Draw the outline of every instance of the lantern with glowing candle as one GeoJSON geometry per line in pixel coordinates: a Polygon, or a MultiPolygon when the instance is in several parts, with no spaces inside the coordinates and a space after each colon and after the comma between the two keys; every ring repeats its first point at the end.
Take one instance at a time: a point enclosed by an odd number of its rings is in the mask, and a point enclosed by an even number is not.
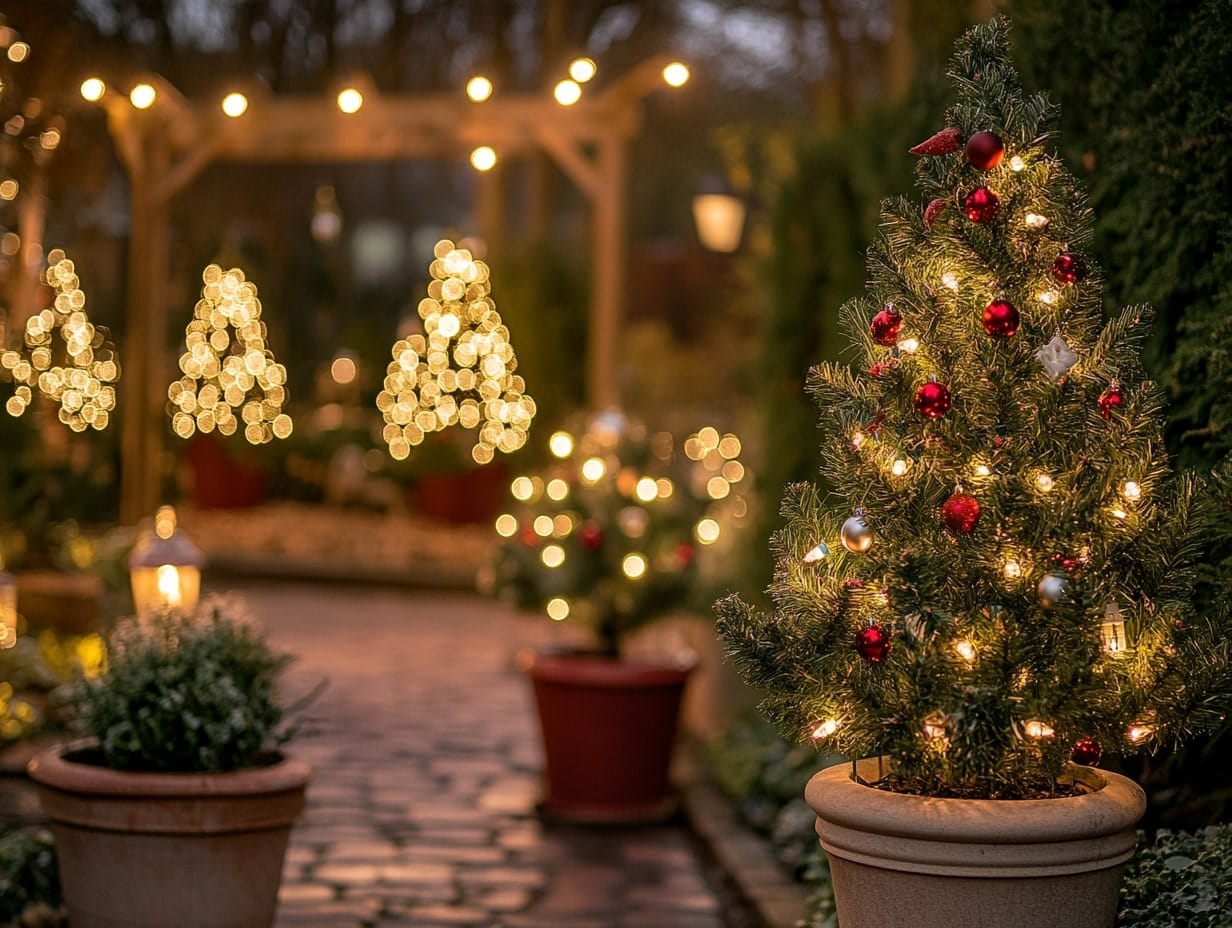
{"type": "Polygon", "coordinates": [[[1109,602],[1106,607],[1104,619],[1101,626],[1101,638],[1103,647],[1106,652],[1115,655],[1123,654],[1127,647],[1126,631],[1124,617],[1118,603],[1114,600],[1109,602]]]}
{"type": "Polygon", "coordinates": [[[174,508],[164,505],[158,510],[152,531],[145,532],[133,550],[129,560],[130,580],[135,609],[139,619],[145,620],[161,612],[172,610],[190,614],[198,602],[200,587],[200,570],[203,560],[201,551],[177,526],[174,508]]]}

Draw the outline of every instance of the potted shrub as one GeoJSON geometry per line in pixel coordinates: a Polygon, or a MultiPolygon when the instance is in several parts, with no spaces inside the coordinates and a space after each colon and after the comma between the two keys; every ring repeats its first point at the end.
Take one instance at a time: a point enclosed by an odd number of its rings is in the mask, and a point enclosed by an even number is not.
{"type": "Polygon", "coordinates": [[[121,621],[109,637],[107,668],[97,679],[80,681],[69,698],[74,724],[87,737],[35,756],[28,766],[55,838],[65,902],[73,928],[100,926],[229,926],[251,928],[272,924],[289,831],[303,806],[310,769],[305,763],[283,757],[277,749],[287,737],[276,683],[289,658],[275,654],[232,603],[216,599],[202,605],[192,617],[167,612],[144,623],[121,621]]]}
{"type": "Polygon", "coordinates": [[[527,662],[543,733],[546,764],[544,813],[573,820],[622,821],[659,818],[671,809],[668,770],[682,692],[694,661],[630,658],[625,647],[630,634],[685,603],[699,576],[698,549],[713,545],[742,505],[731,488],[744,476],[738,439],[709,428],[698,430],[679,449],[668,432],[655,433],[611,411],[589,419],[579,437],[557,431],[548,443],[555,461],[540,474],[516,477],[510,486],[516,507],[497,518],[496,527],[503,540],[495,569],[495,591],[523,607],[541,609],[554,621],[584,628],[590,645],[584,650],[543,652],[527,662]]]}
{"type": "Polygon", "coordinates": [[[1024,95],[1008,58],[1008,22],[1000,17],[960,38],[952,64],[959,95],[943,129],[914,149],[921,198],[885,201],[879,239],[869,251],[870,290],[841,311],[858,361],[815,367],[809,385],[822,413],[821,471],[834,489],[826,499],[808,484],[787,489],[768,615],[731,596],[717,603],[721,634],[785,733],[861,762],[822,770],[805,790],[831,867],[842,928],[892,925],[1111,928],[1122,869],[1132,855],[1145,797],[1134,782],[1096,768],[1102,755],[1166,746],[1174,735],[1217,725],[1229,697],[1229,653],[1221,614],[1195,616],[1191,596],[1195,563],[1202,551],[1204,498],[1195,479],[1172,476],[1163,448],[1160,394],[1137,363],[1150,309],[1135,306],[1104,320],[1098,269],[1084,250],[1092,228],[1078,185],[1048,148],[1050,107],[1044,97],[1024,95]]]}

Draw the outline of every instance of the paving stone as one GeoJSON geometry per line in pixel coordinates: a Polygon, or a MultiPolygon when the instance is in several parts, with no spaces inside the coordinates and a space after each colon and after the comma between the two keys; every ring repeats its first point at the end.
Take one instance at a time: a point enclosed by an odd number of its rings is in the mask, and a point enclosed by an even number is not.
{"type": "Polygon", "coordinates": [[[301,883],[284,881],[280,888],[279,895],[280,901],[283,905],[335,901],[337,894],[333,887],[318,883],[301,883]]]}

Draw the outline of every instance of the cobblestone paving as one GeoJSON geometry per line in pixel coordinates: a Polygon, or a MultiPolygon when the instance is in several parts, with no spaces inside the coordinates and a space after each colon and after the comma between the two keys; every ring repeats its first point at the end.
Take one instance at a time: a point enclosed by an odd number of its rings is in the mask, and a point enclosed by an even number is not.
{"type": "Polygon", "coordinates": [[[303,715],[313,731],[295,742],[291,751],[316,767],[306,812],[292,836],[277,928],[413,925],[502,928],[722,928],[742,922],[710,883],[691,836],[680,825],[592,829],[543,824],[535,814],[541,754],[530,692],[513,661],[518,649],[542,642],[551,629],[545,624],[474,597],[349,587],[263,584],[238,588],[280,649],[299,655],[287,677],[293,696],[328,678],[328,687],[303,715]]]}

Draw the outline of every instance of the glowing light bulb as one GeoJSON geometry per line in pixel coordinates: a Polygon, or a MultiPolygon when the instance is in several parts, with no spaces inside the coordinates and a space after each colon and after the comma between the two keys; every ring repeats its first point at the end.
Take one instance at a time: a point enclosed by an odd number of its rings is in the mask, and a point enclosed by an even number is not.
{"type": "Polygon", "coordinates": [[[157,567],[157,588],[162,604],[170,608],[176,608],[182,605],[183,599],[179,571],[175,565],[165,564],[157,567]]]}
{"type": "Polygon", "coordinates": [[[541,537],[550,537],[554,532],[554,520],[549,516],[544,514],[536,517],[533,523],[533,529],[536,534],[541,537]]]}
{"type": "Polygon", "coordinates": [[[1034,739],[1040,739],[1052,737],[1055,733],[1053,727],[1041,720],[1032,719],[1025,722],[1024,727],[1024,731],[1027,736],[1034,739]]]}
{"type": "Polygon", "coordinates": [[[1028,212],[1024,217],[1024,224],[1030,229],[1038,231],[1047,227],[1049,223],[1049,219],[1045,216],[1039,214],[1028,212]]]}
{"type": "Polygon", "coordinates": [[[597,64],[591,59],[585,56],[574,59],[570,64],[568,70],[570,78],[579,83],[585,83],[593,79],[597,72],[597,64]]]}
{"type": "Polygon", "coordinates": [[[658,485],[654,478],[648,477],[642,477],[637,483],[635,489],[635,494],[638,499],[644,502],[648,502],[658,498],[658,485]]]}
{"type": "Polygon", "coordinates": [[[568,485],[565,480],[558,478],[554,478],[549,480],[546,486],[546,493],[549,498],[555,501],[562,501],[568,497],[568,485]]]}
{"type": "Polygon", "coordinates": [[[662,73],[664,80],[669,86],[676,87],[681,87],[690,79],[690,73],[688,67],[680,62],[672,62],[665,67],[662,73]]]}
{"type": "Polygon", "coordinates": [[[952,272],[946,271],[941,277],[941,282],[943,286],[952,291],[957,291],[959,288],[959,282],[957,276],[952,272]]]}
{"type": "Polygon", "coordinates": [[[906,354],[914,353],[919,347],[919,341],[915,338],[908,338],[898,342],[896,346],[899,352],[906,354]]]}
{"type": "Polygon", "coordinates": [[[506,538],[511,537],[518,531],[518,521],[516,517],[511,514],[505,513],[497,517],[495,524],[495,529],[500,536],[506,538]]]}
{"type": "Polygon", "coordinates": [[[1013,559],[1007,559],[1003,564],[1002,570],[1005,577],[1010,580],[1021,578],[1023,572],[1021,564],[1017,561],[1013,559]]]}
{"type": "Polygon", "coordinates": [[[901,477],[906,474],[909,466],[906,460],[901,458],[895,460],[891,466],[891,473],[895,476],[901,477]]]}
{"type": "Polygon", "coordinates": [[[226,95],[221,102],[221,108],[224,114],[231,118],[237,118],[245,113],[248,107],[248,99],[244,94],[237,92],[233,92],[226,95]]]}
{"type": "Polygon", "coordinates": [[[1142,491],[1140,484],[1131,480],[1126,480],[1121,487],[1121,493],[1124,498],[1131,502],[1135,502],[1141,499],[1142,491]]]}
{"type": "Polygon", "coordinates": [[[566,599],[560,597],[556,597],[549,600],[546,606],[546,612],[551,619],[555,621],[564,621],[570,615],[570,606],[566,599]]]}
{"type": "Polygon", "coordinates": [[[596,457],[592,457],[584,461],[581,470],[583,480],[591,484],[595,483],[602,479],[606,473],[607,469],[603,459],[596,457]]]}
{"type": "Polygon", "coordinates": [[[534,492],[534,486],[533,482],[529,477],[523,476],[519,476],[514,479],[511,484],[511,492],[514,497],[520,501],[526,501],[530,500],[534,492]]]}
{"type": "Polygon", "coordinates": [[[969,662],[974,661],[976,654],[976,650],[974,646],[970,641],[965,640],[961,640],[955,643],[955,650],[961,658],[969,662]]]}
{"type": "Polygon", "coordinates": [[[560,459],[566,458],[570,456],[574,447],[574,439],[569,433],[562,431],[558,431],[553,433],[549,440],[549,449],[554,456],[560,459]]]}
{"type": "Polygon", "coordinates": [[[549,568],[556,568],[562,565],[565,560],[565,553],[564,548],[559,545],[553,544],[545,546],[541,554],[541,560],[544,565],[549,568]]]}
{"type": "Polygon", "coordinates": [[[102,98],[106,91],[106,85],[102,80],[96,77],[92,77],[84,80],[80,86],[80,91],[82,98],[89,102],[96,102],[102,98]]]}
{"type": "Polygon", "coordinates": [[[488,146],[479,146],[472,151],[470,157],[470,163],[477,171],[484,172],[491,170],[497,164],[497,156],[494,150],[488,146]]]}
{"type": "Polygon", "coordinates": [[[143,110],[152,106],[156,99],[157,93],[154,87],[145,83],[140,83],[133,87],[130,93],[129,98],[131,103],[135,108],[143,110]]]}
{"type": "Polygon", "coordinates": [[[639,579],[645,575],[647,567],[647,563],[645,559],[641,554],[635,553],[630,553],[623,558],[622,563],[622,571],[629,579],[639,579]]]}
{"type": "Polygon", "coordinates": [[[355,362],[350,356],[341,355],[333,359],[330,368],[330,374],[335,383],[342,385],[347,385],[353,383],[357,375],[357,368],[355,362]]]}
{"type": "Polygon", "coordinates": [[[660,478],[656,482],[659,499],[668,499],[674,494],[674,484],[670,479],[664,478],[660,478]]]}
{"type": "Polygon", "coordinates": [[[985,463],[978,463],[973,468],[973,474],[978,477],[989,477],[992,472],[990,466],[985,463]]]}
{"type": "Polygon", "coordinates": [[[362,93],[357,89],[353,87],[348,87],[339,92],[336,99],[337,105],[341,112],[349,115],[357,112],[362,108],[364,100],[362,93]]]}
{"type": "Polygon", "coordinates": [[[858,450],[862,447],[866,440],[866,435],[861,431],[857,430],[851,437],[851,444],[854,449],[858,450]]]}
{"type": "Polygon", "coordinates": [[[1025,160],[1020,155],[1014,155],[1009,162],[1010,169],[1015,172],[1020,172],[1025,168],[1025,160]]]}
{"type": "Polygon", "coordinates": [[[706,518],[699,521],[695,529],[695,536],[699,542],[705,545],[712,544],[717,541],[720,535],[720,527],[716,520],[710,518],[706,518]]]}
{"type": "Polygon", "coordinates": [[[840,726],[838,720],[831,718],[819,723],[812,733],[812,739],[818,739],[827,738],[835,733],[840,726]]]}
{"type": "Polygon", "coordinates": [[[570,106],[576,104],[580,99],[582,95],[582,90],[580,85],[575,81],[571,79],[564,79],[556,84],[553,93],[556,100],[561,106],[570,106]]]}
{"type": "Polygon", "coordinates": [[[1136,744],[1140,743],[1150,736],[1153,732],[1153,727],[1144,723],[1134,723],[1129,726],[1127,733],[1128,738],[1130,742],[1136,744]]]}
{"type": "Polygon", "coordinates": [[[1124,509],[1118,506],[1114,506],[1110,511],[1110,514],[1115,518],[1122,521],[1128,517],[1128,512],[1124,509]]]}
{"type": "Polygon", "coordinates": [[[1053,489],[1055,482],[1051,476],[1047,474],[1041,473],[1035,479],[1035,485],[1041,492],[1048,493],[1053,489]]]}
{"type": "Polygon", "coordinates": [[[1053,290],[1046,290],[1039,293],[1037,297],[1040,303],[1050,306],[1054,305],[1058,302],[1059,294],[1053,290]]]}
{"type": "Polygon", "coordinates": [[[483,102],[489,99],[494,91],[494,87],[490,79],[481,75],[476,75],[467,82],[466,89],[466,93],[469,99],[473,102],[483,102]]]}

